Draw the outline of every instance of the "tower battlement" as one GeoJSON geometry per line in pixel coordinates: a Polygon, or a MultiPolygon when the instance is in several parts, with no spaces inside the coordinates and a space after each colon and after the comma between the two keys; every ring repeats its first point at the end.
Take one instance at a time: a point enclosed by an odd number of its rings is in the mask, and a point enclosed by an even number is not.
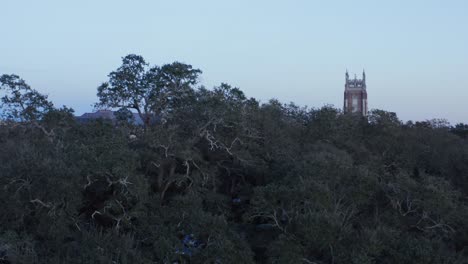
{"type": "Polygon", "coordinates": [[[345,113],[358,113],[364,116],[367,116],[368,109],[367,108],[367,101],[366,80],[366,74],[363,70],[362,79],[358,79],[356,74],[354,79],[350,79],[348,71],[346,71],[345,78],[344,104],[343,109],[345,113]]]}

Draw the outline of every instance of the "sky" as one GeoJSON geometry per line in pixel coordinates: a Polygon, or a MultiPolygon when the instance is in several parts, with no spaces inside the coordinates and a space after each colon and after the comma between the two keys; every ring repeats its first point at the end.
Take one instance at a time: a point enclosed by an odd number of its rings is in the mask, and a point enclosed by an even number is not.
{"type": "Polygon", "coordinates": [[[341,109],[342,105],[346,69],[359,77],[365,68],[366,74],[369,109],[381,109],[394,112],[403,120],[425,120],[435,118],[445,118],[453,124],[460,122],[468,123],[468,0],[398,0],[386,1],[364,0],[345,1],[331,0],[233,0],[229,1],[211,0],[173,0],[169,1],[149,0],[93,0],[68,1],[58,0],[0,0],[0,74],[18,74],[37,90],[48,95],[56,106],[66,105],[75,109],[76,114],[93,111],[92,105],[97,102],[96,89],[101,83],[108,80],[108,74],[120,66],[122,57],[128,54],[140,54],[152,65],[160,65],[177,61],[188,63],[203,71],[200,84],[210,88],[224,82],[240,88],[249,96],[265,102],[272,98],[315,108],[330,104],[341,109]]]}

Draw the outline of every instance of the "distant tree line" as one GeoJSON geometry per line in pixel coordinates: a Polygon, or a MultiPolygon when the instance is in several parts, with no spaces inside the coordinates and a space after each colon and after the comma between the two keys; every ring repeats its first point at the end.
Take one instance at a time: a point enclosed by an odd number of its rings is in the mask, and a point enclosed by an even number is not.
{"type": "Polygon", "coordinates": [[[240,89],[224,84],[208,89],[198,85],[200,70],[179,62],[152,67],[139,55],[129,55],[123,58],[121,66],[109,74],[108,80],[98,87],[98,107],[118,109],[117,122],[100,120],[84,123],[76,122],[71,108],[56,108],[46,96],[35,90],[17,75],[0,75],[0,84],[2,120],[0,124],[0,263],[345,263],[468,263],[468,124],[451,125],[444,120],[404,123],[392,112],[372,110],[367,118],[345,114],[331,106],[309,109],[273,100],[265,103],[246,97],[240,89]],[[131,111],[138,112],[145,126],[137,126],[129,121],[131,111]]]}

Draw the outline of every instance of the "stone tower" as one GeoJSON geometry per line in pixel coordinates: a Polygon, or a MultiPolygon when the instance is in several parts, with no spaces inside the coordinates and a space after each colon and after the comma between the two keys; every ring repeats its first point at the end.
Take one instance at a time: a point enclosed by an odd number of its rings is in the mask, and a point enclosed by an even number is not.
{"type": "Polygon", "coordinates": [[[356,74],[354,79],[350,79],[349,76],[348,71],[346,71],[345,77],[346,83],[345,81],[344,102],[344,108],[343,106],[344,113],[358,113],[363,116],[367,116],[368,109],[367,105],[366,76],[363,70],[362,79],[357,79],[356,74]]]}

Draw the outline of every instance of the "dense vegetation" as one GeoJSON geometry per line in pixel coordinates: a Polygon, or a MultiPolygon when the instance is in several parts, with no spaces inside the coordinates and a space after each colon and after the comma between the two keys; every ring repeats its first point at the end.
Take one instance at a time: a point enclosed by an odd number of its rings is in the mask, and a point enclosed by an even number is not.
{"type": "Polygon", "coordinates": [[[99,120],[79,124],[68,107],[56,108],[46,97],[30,87],[16,75],[4,75],[0,77],[3,119],[0,127],[0,201],[2,205],[0,216],[0,263],[360,263],[468,263],[468,126],[462,123],[452,127],[443,120],[402,123],[394,113],[374,109],[367,118],[343,114],[335,108],[307,109],[292,104],[284,105],[275,100],[262,104],[244,95],[242,91],[225,84],[210,90],[196,86],[200,71],[182,63],[150,67],[140,56],[131,55],[124,57],[122,66],[109,74],[109,80],[98,87],[99,106],[119,108],[117,122],[99,120]],[[138,112],[145,126],[133,126],[130,110],[138,112]]]}

